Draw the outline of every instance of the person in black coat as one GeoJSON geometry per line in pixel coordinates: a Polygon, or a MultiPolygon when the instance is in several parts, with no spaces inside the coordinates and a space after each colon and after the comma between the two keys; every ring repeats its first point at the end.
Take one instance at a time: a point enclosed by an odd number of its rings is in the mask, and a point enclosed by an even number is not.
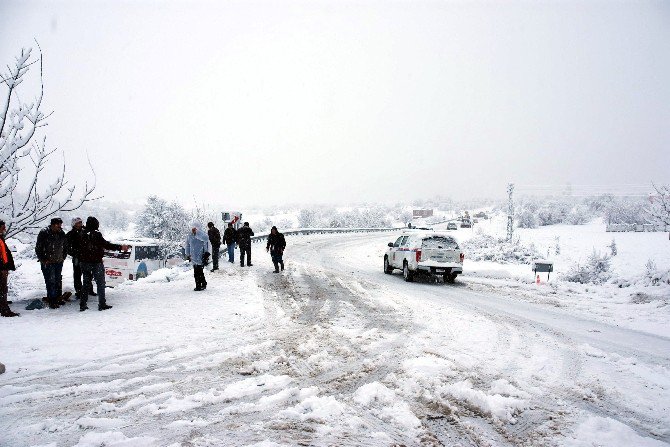
{"type": "Polygon", "coordinates": [[[232,223],[228,223],[228,226],[224,232],[223,238],[227,246],[228,258],[229,263],[234,263],[234,251],[236,246],[237,236],[237,231],[234,227],[232,223]]]}
{"type": "Polygon", "coordinates": [[[95,279],[97,285],[98,301],[98,310],[102,311],[113,307],[106,304],[105,293],[105,272],[103,262],[104,249],[118,251],[128,251],[129,245],[123,245],[113,244],[105,240],[99,230],[99,222],[95,217],[89,216],[87,219],[84,232],[81,238],[80,264],[83,275],[83,283],[80,295],[80,311],[84,311],[88,309],[87,304],[88,295],[87,291],[91,290],[92,286],[92,280],[95,279]]]}
{"type": "MultiPolygon", "coordinates": [[[[74,286],[76,298],[80,296],[82,287],[82,273],[80,263],[81,241],[84,230],[82,219],[79,217],[72,218],[72,228],[66,235],[68,243],[68,253],[72,260],[74,286]]],[[[88,295],[96,296],[98,295],[92,289],[88,291],[88,295]]]]}
{"type": "Polygon", "coordinates": [[[207,224],[208,228],[208,235],[211,247],[212,247],[212,259],[213,267],[211,271],[213,272],[219,269],[218,265],[219,257],[219,251],[222,241],[220,232],[215,226],[213,222],[210,222],[207,224]]]}
{"type": "Polygon", "coordinates": [[[245,259],[245,252],[247,256],[247,266],[252,266],[251,259],[251,237],[254,236],[254,232],[250,227],[248,222],[244,222],[243,227],[237,231],[238,244],[240,249],[240,262],[242,267],[244,267],[245,259]]]}
{"type": "Polygon", "coordinates": [[[275,269],[273,273],[279,273],[280,265],[282,271],[284,270],[283,253],[286,246],[284,235],[278,231],[276,226],[273,226],[271,230],[270,235],[268,235],[267,242],[266,251],[270,252],[275,269]]]}
{"type": "Polygon", "coordinates": [[[62,228],[62,219],[55,217],[51,219],[49,226],[41,230],[38,236],[35,248],[35,252],[40,263],[45,282],[49,307],[54,309],[65,303],[62,300],[62,271],[63,263],[67,256],[68,250],[68,245],[67,238],[62,228]]]}
{"type": "Polygon", "coordinates": [[[15,266],[12,254],[5,242],[4,236],[6,231],[6,226],[4,221],[0,220],[0,315],[3,317],[14,317],[20,315],[11,311],[8,302],[8,275],[10,270],[14,272],[15,266]]]}

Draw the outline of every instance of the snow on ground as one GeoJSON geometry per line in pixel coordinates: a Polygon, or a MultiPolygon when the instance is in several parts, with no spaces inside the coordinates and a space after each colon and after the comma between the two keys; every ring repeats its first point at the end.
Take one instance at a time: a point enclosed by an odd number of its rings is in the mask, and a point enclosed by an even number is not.
{"type": "MultiPolygon", "coordinates": [[[[273,276],[269,260],[261,247],[254,246],[254,267],[244,269],[221,260],[222,271],[208,274],[208,290],[194,293],[192,271],[185,266],[161,270],[144,279],[106,290],[112,310],[79,312],[76,301],[57,310],[22,311],[27,302],[44,294],[38,263],[24,260],[18,271],[20,294],[13,308],[23,316],[0,321],[0,360],[8,369],[0,378],[0,445],[13,446],[312,445],[469,445],[659,446],[670,440],[670,388],[667,298],[630,300],[634,289],[653,297],[661,288],[635,286],[625,289],[567,284],[555,279],[536,287],[525,267],[466,262],[464,275],[452,286],[424,282],[404,283],[399,275],[383,275],[381,262],[386,240],[394,240],[393,234],[303,236],[288,238],[287,272],[273,276]]],[[[568,235],[582,227],[564,228],[561,264],[567,264],[592,249],[583,245],[611,241],[595,223],[589,237],[568,235]]],[[[640,244],[639,259],[654,256],[659,267],[670,265],[658,241],[642,243],[634,235],[617,239],[621,257],[640,244]]],[[[554,239],[550,229],[533,230],[538,246],[554,239]]],[[[64,268],[64,285],[71,284],[71,263],[64,268]]],[[[461,239],[475,234],[476,229],[454,232],[461,239]]]]}

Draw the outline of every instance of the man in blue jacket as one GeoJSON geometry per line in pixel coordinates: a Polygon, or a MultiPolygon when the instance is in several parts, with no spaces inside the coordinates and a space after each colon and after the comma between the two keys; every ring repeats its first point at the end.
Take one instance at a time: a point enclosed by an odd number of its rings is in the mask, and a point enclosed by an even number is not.
{"type": "Polygon", "coordinates": [[[195,221],[191,226],[191,231],[186,238],[185,253],[187,260],[193,263],[194,269],[194,276],[196,286],[194,290],[197,291],[205,290],[207,285],[204,273],[204,267],[208,262],[210,254],[210,245],[209,236],[202,229],[202,225],[195,221]]]}

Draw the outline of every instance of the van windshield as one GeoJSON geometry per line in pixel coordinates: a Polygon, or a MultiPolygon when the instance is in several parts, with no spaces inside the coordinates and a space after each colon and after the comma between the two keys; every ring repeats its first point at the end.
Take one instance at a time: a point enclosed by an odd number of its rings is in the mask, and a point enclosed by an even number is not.
{"type": "Polygon", "coordinates": [[[422,248],[427,249],[443,249],[458,250],[459,246],[454,238],[441,236],[435,236],[431,237],[425,238],[422,241],[422,248]]]}

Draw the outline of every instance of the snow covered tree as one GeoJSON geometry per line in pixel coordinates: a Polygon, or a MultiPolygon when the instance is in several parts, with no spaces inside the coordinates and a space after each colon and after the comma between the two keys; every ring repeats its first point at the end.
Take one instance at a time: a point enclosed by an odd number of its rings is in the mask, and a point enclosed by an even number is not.
{"type": "Polygon", "coordinates": [[[171,255],[178,253],[187,235],[189,225],[190,217],[181,205],[175,202],[169,203],[165,200],[156,196],[149,196],[145,207],[138,215],[136,219],[136,230],[139,236],[160,240],[160,244],[161,256],[165,259],[171,255]]]}
{"type": "Polygon", "coordinates": [[[301,209],[298,215],[298,224],[300,228],[311,228],[317,226],[317,216],[315,211],[311,209],[301,209]]]}
{"type": "Polygon", "coordinates": [[[46,180],[44,171],[49,165],[50,160],[57,150],[47,148],[46,136],[38,137],[38,129],[47,126],[46,121],[50,114],[45,114],[41,108],[44,94],[43,71],[43,58],[41,52],[38,59],[30,61],[31,49],[22,49],[13,66],[8,66],[6,71],[0,73],[0,84],[6,88],[0,103],[0,217],[7,223],[7,237],[13,237],[39,229],[48,218],[56,214],[69,212],[79,208],[82,204],[90,200],[95,187],[85,184],[80,194],[75,193],[76,186],[69,186],[65,176],[65,162],[58,174],[46,180]],[[18,88],[23,81],[31,66],[39,62],[40,90],[29,104],[19,99],[18,88]]]}
{"type": "Polygon", "coordinates": [[[657,194],[650,197],[650,204],[647,210],[647,212],[651,218],[652,222],[658,224],[670,225],[670,185],[657,186],[654,184],[653,186],[657,194]]]}
{"type": "Polygon", "coordinates": [[[537,228],[538,224],[537,219],[534,213],[529,208],[525,208],[518,214],[517,219],[517,226],[520,228],[537,228]]]}

